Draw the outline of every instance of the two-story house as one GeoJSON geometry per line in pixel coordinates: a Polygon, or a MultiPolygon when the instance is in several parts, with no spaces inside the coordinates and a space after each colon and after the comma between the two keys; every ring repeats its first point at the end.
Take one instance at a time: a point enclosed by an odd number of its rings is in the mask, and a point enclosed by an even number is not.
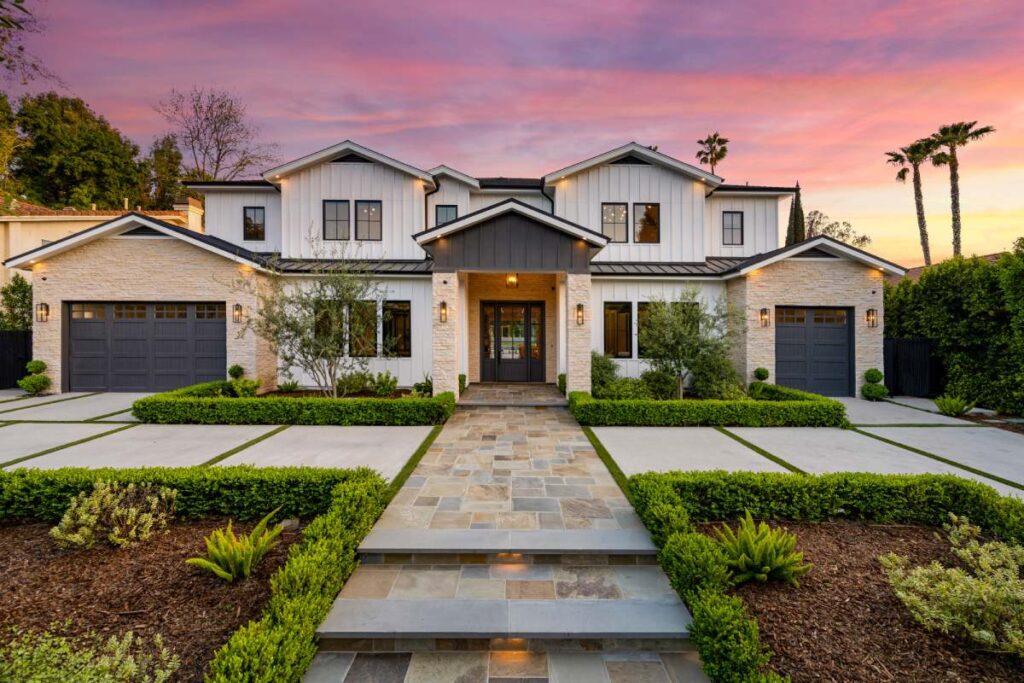
{"type": "Polygon", "coordinates": [[[823,236],[780,249],[781,216],[796,188],[724,184],[723,178],[633,142],[537,178],[474,177],[444,165],[425,171],[348,140],[266,171],[259,181],[191,183],[205,198],[205,231],[200,233],[138,214],[126,215],[8,259],[6,266],[33,271],[35,287],[34,356],[47,362],[55,387],[60,391],[156,390],[224,376],[226,367],[237,362],[270,389],[283,371],[268,344],[243,329],[259,300],[241,279],[291,278],[297,286],[336,259],[369,261],[386,295],[378,307],[378,333],[362,347],[376,348],[370,370],[390,370],[405,387],[431,374],[436,391],[458,391],[460,373],[472,382],[553,382],[565,372],[569,390],[589,390],[591,349],[614,357],[626,375],[637,376],[646,364],[638,340],[649,300],[674,298],[682,288],[694,287],[709,301],[724,297],[745,313],[746,327],[734,356],[739,370],[749,379],[756,367],[767,367],[779,383],[834,395],[854,395],[865,369],[882,366],[882,276],[903,273],[902,267],[823,236]],[[384,355],[383,339],[393,340],[384,355]]]}

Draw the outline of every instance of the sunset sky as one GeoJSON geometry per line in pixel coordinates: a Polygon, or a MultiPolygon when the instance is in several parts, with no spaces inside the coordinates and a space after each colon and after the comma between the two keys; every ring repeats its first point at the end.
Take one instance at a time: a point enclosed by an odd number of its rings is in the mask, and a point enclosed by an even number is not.
{"type": "MultiPolygon", "coordinates": [[[[634,139],[692,164],[697,139],[716,129],[731,139],[729,156],[718,169],[728,182],[790,185],[800,180],[806,210],[820,209],[875,238],[870,250],[909,266],[921,263],[911,187],[897,184],[883,154],[954,121],[976,119],[998,131],[960,154],[965,253],[1002,251],[1024,232],[1024,3],[1017,0],[859,0],[855,2],[657,2],[606,0],[364,2],[49,0],[37,10],[47,26],[27,44],[66,84],[66,93],[79,96],[144,148],[165,126],[151,106],[170,91],[198,85],[225,88],[242,96],[266,141],[280,144],[280,157],[289,159],[349,138],[426,169],[442,162],[474,175],[540,175],[634,139]]],[[[925,170],[925,193],[933,254],[941,259],[951,252],[947,170],[925,170]]]]}

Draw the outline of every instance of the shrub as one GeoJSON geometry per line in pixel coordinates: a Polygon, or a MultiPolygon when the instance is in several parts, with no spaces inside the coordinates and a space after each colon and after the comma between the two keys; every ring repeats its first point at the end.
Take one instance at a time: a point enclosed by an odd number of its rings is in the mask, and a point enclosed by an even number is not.
{"type": "Polygon", "coordinates": [[[729,585],[730,574],[727,568],[727,559],[721,545],[702,533],[697,532],[673,533],[658,553],[659,563],[666,573],[676,591],[687,601],[691,601],[699,592],[708,588],[721,591],[729,585]]]}
{"type": "Polygon", "coordinates": [[[732,364],[726,352],[717,348],[714,352],[698,354],[698,361],[691,370],[693,378],[691,388],[698,396],[706,399],[739,400],[746,396],[742,388],[742,380],[732,364]]]}
{"type": "MultiPolygon", "coordinates": [[[[413,387],[413,391],[419,395],[429,397],[433,395],[433,386],[431,374],[425,374],[423,380],[420,382],[414,383],[413,387]]],[[[460,389],[460,391],[464,389],[460,389]]]]}
{"type": "Polygon", "coordinates": [[[761,382],[767,381],[770,375],[769,370],[764,367],[759,367],[754,370],[754,375],[755,379],[761,382]]]}
{"type": "Polygon", "coordinates": [[[888,390],[883,384],[864,384],[861,388],[861,393],[863,398],[870,401],[879,401],[888,396],[888,390]]]}
{"type": "Polygon", "coordinates": [[[881,383],[884,378],[884,376],[882,372],[876,368],[869,368],[864,374],[864,378],[867,383],[872,384],[876,384],[881,383]]]}
{"type": "Polygon", "coordinates": [[[205,540],[207,551],[206,557],[187,559],[186,563],[209,571],[228,582],[232,582],[237,579],[247,579],[269,551],[279,543],[277,538],[283,530],[283,526],[279,524],[268,531],[267,526],[270,520],[281,508],[278,508],[267,514],[253,529],[250,533],[237,536],[233,531],[230,519],[225,530],[216,529],[205,540]]]}
{"type": "Polygon", "coordinates": [[[698,594],[691,602],[692,621],[689,636],[699,651],[704,672],[713,682],[745,683],[758,680],[761,675],[761,669],[767,665],[772,654],[760,645],[758,624],[755,619],[747,617],[742,599],[713,590],[706,590],[698,594]]]}
{"type": "Polygon", "coordinates": [[[594,393],[598,392],[618,377],[618,365],[608,356],[591,351],[591,388],[594,393]]]}
{"type": "Polygon", "coordinates": [[[18,386],[27,393],[33,395],[37,395],[47,390],[51,385],[51,380],[47,375],[41,374],[30,374],[17,381],[18,386]]]}
{"type": "Polygon", "coordinates": [[[653,399],[660,400],[669,400],[677,397],[678,389],[678,383],[677,378],[670,373],[656,370],[648,370],[641,374],[641,379],[647,387],[648,392],[653,399]]]}
{"type": "Polygon", "coordinates": [[[459,374],[458,378],[460,394],[466,391],[467,384],[467,376],[464,374],[459,374]]]}
{"type": "Polygon", "coordinates": [[[338,380],[337,385],[337,392],[339,396],[344,396],[369,391],[374,381],[373,375],[369,372],[357,371],[342,375],[338,380]]]}
{"type": "Polygon", "coordinates": [[[232,391],[235,396],[241,398],[248,398],[255,397],[261,384],[260,380],[253,380],[241,378],[237,378],[230,381],[232,391]]]}
{"type": "Polygon", "coordinates": [[[896,594],[918,622],[928,629],[973,640],[985,649],[1009,652],[1024,656],[1024,547],[1000,542],[979,543],[980,528],[969,524],[968,520],[950,514],[950,524],[945,525],[952,551],[964,567],[948,568],[938,563],[912,568],[907,558],[891,553],[879,559],[896,594]]]}
{"type": "Polygon", "coordinates": [[[241,379],[244,375],[244,371],[243,367],[237,364],[232,364],[228,369],[228,374],[231,379],[236,380],[241,379]]]}
{"type": "Polygon", "coordinates": [[[75,497],[58,525],[51,530],[50,535],[62,548],[91,548],[101,541],[105,541],[116,547],[127,547],[148,539],[154,532],[165,528],[174,513],[176,491],[163,487],[155,487],[145,483],[124,485],[105,481],[96,481],[90,493],[81,492],[75,497]]]}
{"type": "Polygon", "coordinates": [[[559,373],[557,377],[557,387],[560,392],[564,395],[566,394],[566,373],[559,373]]]}
{"type": "Polygon", "coordinates": [[[803,553],[795,550],[796,536],[782,528],[771,528],[765,521],[757,524],[748,510],[735,532],[728,524],[723,524],[714,531],[726,557],[726,563],[733,583],[738,584],[751,580],[765,582],[770,579],[783,581],[794,586],[799,586],[798,578],[809,571],[813,565],[803,562],[803,553]]]}
{"type": "Polygon", "coordinates": [[[965,399],[955,396],[940,396],[933,400],[935,404],[941,414],[952,417],[960,417],[970,412],[975,406],[975,402],[969,402],[965,399]]]}
{"type": "Polygon", "coordinates": [[[389,370],[382,373],[377,373],[373,381],[372,390],[376,396],[384,398],[392,396],[396,392],[398,385],[398,378],[392,375],[389,370]]]}
{"type": "Polygon", "coordinates": [[[617,378],[605,385],[600,391],[600,398],[617,400],[632,399],[652,399],[647,384],[641,380],[633,378],[617,378]]]}
{"type": "Polygon", "coordinates": [[[149,644],[129,631],[122,636],[112,635],[104,640],[93,634],[84,639],[73,640],[48,632],[36,633],[14,629],[12,640],[0,648],[0,680],[33,682],[56,681],[78,681],[94,683],[163,683],[170,680],[181,664],[179,659],[166,648],[158,633],[149,644]]]}
{"type": "Polygon", "coordinates": [[[283,382],[278,385],[279,391],[283,393],[292,393],[296,392],[299,388],[299,382],[292,380],[283,382]]]}
{"type": "Polygon", "coordinates": [[[31,360],[26,363],[25,369],[28,373],[34,375],[44,373],[47,367],[45,362],[41,360],[31,360]]]}

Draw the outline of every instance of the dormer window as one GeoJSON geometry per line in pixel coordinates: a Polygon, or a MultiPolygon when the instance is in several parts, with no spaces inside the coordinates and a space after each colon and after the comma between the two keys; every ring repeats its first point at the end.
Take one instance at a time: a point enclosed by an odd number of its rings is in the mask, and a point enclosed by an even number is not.
{"type": "Polygon", "coordinates": [[[723,245],[730,246],[742,246],[744,243],[744,215],[742,211],[723,211],[722,217],[723,245]]]}
{"type": "Polygon", "coordinates": [[[243,241],[265,241],[265,207],[243,207],[243,241]]]}
{"type": "Polygon", "coordinates": [[[381,241],[382,237],[382,202],[375,200],[357,200],[355,204],[356,222],[356,231],[355,236],[357,240],[381,241]]]}
{"type": "Polygon", "coordinates": [[[656,203],[635,203],[633,207],[634,219],[634,243],[660,243],[660,205],[656,203]]]}
{"type": "Polygon", "coordinates": [[[349,202],[345,200],[323,200],[323,239],[327,241],[350,240],[350,215],[349,202]]]}

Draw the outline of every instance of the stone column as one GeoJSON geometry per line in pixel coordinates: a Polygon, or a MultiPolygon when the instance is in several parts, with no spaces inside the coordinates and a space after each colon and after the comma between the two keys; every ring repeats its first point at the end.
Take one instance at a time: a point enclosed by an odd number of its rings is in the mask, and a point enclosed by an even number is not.
{"type": "Polygon", "coordinates": [[[589,392],[591,388],[591,325],[593,318],[591,295],[591,276],[587,274],[576,274],[568,273],[566,277],[566,358],[567,362],[566,375],[566,392],[579,391],[589,392]],[[584,319],[582,325],[578,324],[577,315],[578,304],[583,304],[584,319]]]}
{"type": "Polygon", "coordinates": [[[432,371],[433,390],[435,394],[452,391],[458,399],[459,393],[458,379],[460,362],[459,324],[461,313],[461,307],[457,274],[453,272],[435,272],[432,276],[432,371]],[[442,304],[446,305],[446,319],[443,323],[441,318],[442,304]]]}

